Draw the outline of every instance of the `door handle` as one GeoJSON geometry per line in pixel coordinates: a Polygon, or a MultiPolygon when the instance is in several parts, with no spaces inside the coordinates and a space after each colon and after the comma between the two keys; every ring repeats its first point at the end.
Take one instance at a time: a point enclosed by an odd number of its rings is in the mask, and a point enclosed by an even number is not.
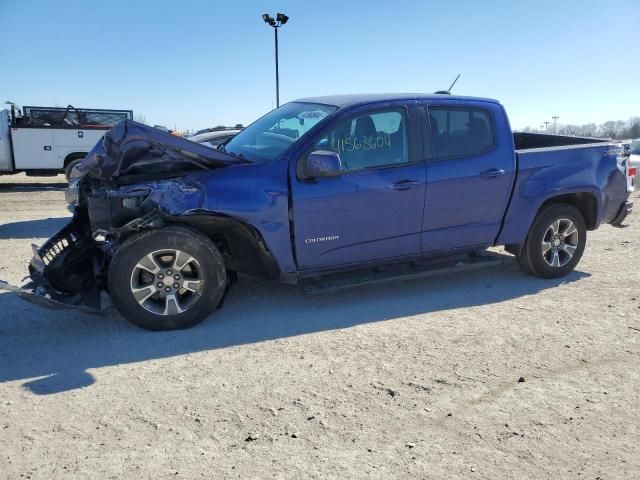
{"type": "Polygon", "coordinates": [[[505,170],[503,169],[491,168],[491,169],[484,171],[480,173],[480,176],[486,178],[495,178],[504,174],[505,174],[505,170]]]}
{"type": "Polygon", "coordinates": [[[406,180],[401,180],[393,183],[391,184],[391,188],[395,190],[406,190],[411,188],[411,187],[419,185],[419,181],[404,179],[406,180]]]}

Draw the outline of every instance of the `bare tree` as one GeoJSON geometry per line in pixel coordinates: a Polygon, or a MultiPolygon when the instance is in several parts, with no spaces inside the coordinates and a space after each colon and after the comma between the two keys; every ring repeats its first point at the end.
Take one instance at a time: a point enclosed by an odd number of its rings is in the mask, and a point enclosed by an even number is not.
{"type": "Polygon", "coordinates": [[[597,125],[594,123],[589,123],[589,124],[582,125],[583,129],[582,135],[588,137],[595,137],[597,132],[597,125]]]}
{"type": "MultiPolygon", "coordinates": [[[[632,117],[625,121],[608,121],[599,125],[592,123],[579,125],[567,124],[557,124],[557,133],[561,135],[602,138],[621,139],[623,140],[640,138],[640,117],[632,117]]],[[[540,128],[532,128],[528,126],[521,130],[524,132],[547,133],[544,123],[540,128]]]]}

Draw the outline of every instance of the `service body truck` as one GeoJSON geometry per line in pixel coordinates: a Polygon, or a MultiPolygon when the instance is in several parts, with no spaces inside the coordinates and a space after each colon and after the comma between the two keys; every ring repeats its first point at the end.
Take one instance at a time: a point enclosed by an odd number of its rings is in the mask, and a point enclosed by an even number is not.
{"type": "Polygon", "coordinates": [[[28,175],[55,175],[63,171],[68,175],[73,167],[82,160],[95,144],[99,141],[106,131],[123,120],[133,118],[133,112],[129,110],[115,110],[76,108],[70,105],[65,108],[24,106],[21,112],[12,104],[11,108],[0,111],[0,174],[11,174],[24,172],[28,175]]]}

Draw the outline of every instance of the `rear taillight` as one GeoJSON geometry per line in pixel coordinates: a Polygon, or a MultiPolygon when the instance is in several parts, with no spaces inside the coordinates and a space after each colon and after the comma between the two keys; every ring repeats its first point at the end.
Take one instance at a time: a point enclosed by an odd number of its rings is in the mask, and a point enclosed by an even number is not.
{"type": "Polygon", "coordinates": [[[628,167],[627,172],[627,176],[629,177],[633,177],[637,175],[637,167],[628,167]]]}

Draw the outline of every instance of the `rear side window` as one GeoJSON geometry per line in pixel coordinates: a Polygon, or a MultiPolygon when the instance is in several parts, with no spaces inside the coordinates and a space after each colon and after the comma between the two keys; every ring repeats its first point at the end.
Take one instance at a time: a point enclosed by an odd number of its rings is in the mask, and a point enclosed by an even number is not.
{"type": "Polygon", "coordinates": [[[483,109],[459,107],[429,107],[429,116],[433,155],[433,159],[440,159],[476,155],[491,149],[495,145],[493,127],[489,112],[483,109]]]}

